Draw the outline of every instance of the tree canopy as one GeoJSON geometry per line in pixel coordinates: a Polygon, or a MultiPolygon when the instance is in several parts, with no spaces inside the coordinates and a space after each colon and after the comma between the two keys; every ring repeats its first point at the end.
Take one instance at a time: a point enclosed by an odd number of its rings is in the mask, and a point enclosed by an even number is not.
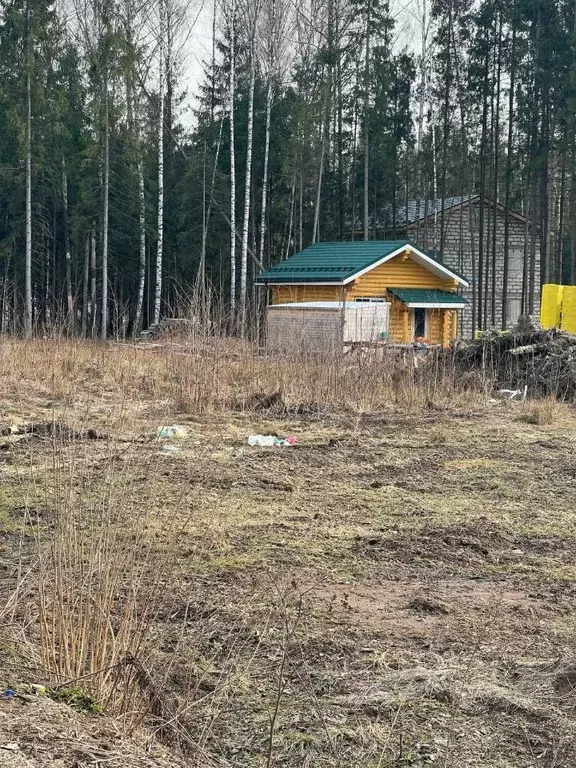
{"type": "MultiPolygon", "coordinates": [[[[576,266],[576,4],[561,0],[415,0],[399,9],[382,0],[218,0],[213,7],[212,36],[200,83],[187,83],[183,51],[197,12],[180,0],[155,0],[145,7],[130,0],[81,0],[58,6],[46,0],[6,0],[0,19],[0,328],[5,331],[60,328],[77,334],[124,337],[165,315],[181,312],[183,299],[213,293],[228,311],[231,329],[243,334],[250,323],[235,314],[256,305],[252,282],[259,269],[280,261],[313,241],[396,237],[407,202],[481,194],[527,216],[525,311],[533,306],[536,249],[540,249],[540,281],[575,282],[576,266]],[[182,105],[195,104],[192,126],[183,123],[182,105]]],[[[475,284],[497,280],[490,267],[490,222],[481,220],[475,284]]],[[[506,309],[479,301],[477,327],[506,324],[506,309]]],[[[443,207],[437,223],[427,234],[429,248],[443,251],[443,207]]]]}

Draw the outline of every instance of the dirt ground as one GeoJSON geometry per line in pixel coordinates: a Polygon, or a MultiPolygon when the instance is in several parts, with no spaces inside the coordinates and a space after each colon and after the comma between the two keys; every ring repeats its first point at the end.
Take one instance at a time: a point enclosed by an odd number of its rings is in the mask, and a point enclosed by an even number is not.
{"type": "MultiPolygon", "coordinates": [[[[189,765],[390,768],[436,765],[463,768],[567,768],[576,765],[576,423],[570,412],[561,423],[538,426],[522,421],[522,405],[356,414],[311,407],[298,416],[230,411],[199,417],[154,399],[114,410],[108,400],[81,406],[32,395],[4,403],[4,424],[56,422],[77,425],[73,441],[48,433],[4,437],[0,452],[1,585],[7,595],[27,533],[24,518],[32,517],[47,536],[54,525],[53,492],[55,474],[70,466],[92,487],[114,472],[125,505],[145,513],[150,522],[168,517],[182,522],[181,532],[167,557],[173,563],[165,589],[165,605],[153,626],[149,665],[161,679],[166,697],[187,703],[181,719],[198,750],[168,762],[135,756],[133,765],[189,765]],[[246,437],[257,433],[297,437],[293,447],[249,448],[246,437]],[[159,441],[152,436],[163,423],[184,425],[186,437],[159,441]]],[[[46,736],[38,753],[38,732],[22,726],[27,717],[42,722],[34,701],[28,716],[0,701],[0,764],[20,765],[130,765],[121,749],[73,751],[73,740],[46,736]]],[[[5,686],[40,678],[6,644],[0,679],[5,686]]],[[[104,716],[75,715],[79,729],[103,732],[104,716]]],[[[62,717],[64,704],[45,703],[62,717]]]]}

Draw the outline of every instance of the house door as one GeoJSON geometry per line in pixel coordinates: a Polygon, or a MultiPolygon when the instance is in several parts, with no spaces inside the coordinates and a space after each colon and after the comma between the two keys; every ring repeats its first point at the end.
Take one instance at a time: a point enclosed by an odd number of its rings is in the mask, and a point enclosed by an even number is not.
{"type": "Polygon", "coordinates": [[[427,329],[426,314],[426,310],[422,308],[414,308],[413,327],[413,335],[414,339],[421,338],[426,338],[427,329]]]}

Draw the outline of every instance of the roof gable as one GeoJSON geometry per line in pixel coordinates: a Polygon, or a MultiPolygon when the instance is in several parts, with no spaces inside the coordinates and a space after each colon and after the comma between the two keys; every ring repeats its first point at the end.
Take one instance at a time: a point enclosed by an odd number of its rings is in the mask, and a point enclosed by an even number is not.
{"type": "MultiPolygon", "coordinates": [[[[410,228],[428,218],[441,216],[443,209],[445,213],[466,209],[470,205],[478,204],[483,198],[485,206],[496,210],[503,215],[507,212],[504,205],[497,201],[492,200],[486,197],[482,198],[479,194],[465,196],[449,197],[442,199],[424,199],[408,201],[406,205],[400,205],[396,212],[396,226],[400,228],[410,228]]],[[[512,210],[508,210],[508,216],[525,223],[526,219],[522,214],[512,210]]]]}
{"type": "Polygon", "coordinates": [[[394,240],[392,241],[364,241],[316,243],[260,274],[255,282],[262,284],[325,284],[346,285],[409,248],[412,260],[441,277],[455,280],[463,285],[468,286],[468,281],[453,270],[447,267],[432,256],[406,240],[394,240]]]}

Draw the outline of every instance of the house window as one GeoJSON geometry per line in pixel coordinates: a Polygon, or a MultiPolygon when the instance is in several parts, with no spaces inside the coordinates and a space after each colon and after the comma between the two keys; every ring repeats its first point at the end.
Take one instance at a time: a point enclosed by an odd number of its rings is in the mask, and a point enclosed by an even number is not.
{"type": "Polygon", "coordinates": [[[372,297],[357,297],[353,300],[356,302],[371,303],[386,303],[386,299],[382,298],[372,297]]]}
{"type": "Polygon", "coordinates": [[[426,310],[423,308],[415,308],[414,311],[413,324],[414,334],[414,338],[426,338],[427,325],[426,320],[426,310]]]}

